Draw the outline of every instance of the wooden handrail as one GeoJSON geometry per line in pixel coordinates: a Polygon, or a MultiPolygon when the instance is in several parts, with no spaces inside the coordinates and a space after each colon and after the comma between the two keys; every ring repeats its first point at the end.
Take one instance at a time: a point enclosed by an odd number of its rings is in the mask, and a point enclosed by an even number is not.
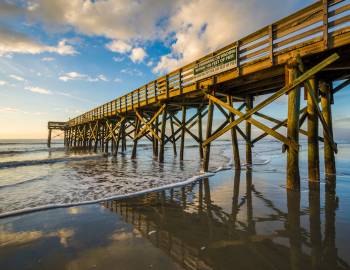
{"type": "Polygon", "coordinates": [[[68,125],[77,125],[106,116],[113,116],[118,112],[120,113],[132,110],[136,107],[141,107],[175,95],[182,95],[188,87],[192,87],[199,82],[194,79],[194,68],[197,64],[229,49],[236,48],[237,54],[237,66],[235,67],[239,75],[241,68],[269,59],[270,65],[274,65],[276,60],[280,55],[310,44],[321,42],[324,44],[324,50],[330,49],[331,43],[329,40],[335,34],[339,33],[339,28],[330,32],[330,28],[336,26],[346,31],[350,31],[348,24],[350,19],[346,12],[350,9],[350,0],[319,0],[319,1],[284,18],[216,51],[160,77],[155,80],[144,85],[139,88],[100,106],[68,121],[68,125]],[[335,16],[340,17],[330,23],[329,19],[335,16]]]}

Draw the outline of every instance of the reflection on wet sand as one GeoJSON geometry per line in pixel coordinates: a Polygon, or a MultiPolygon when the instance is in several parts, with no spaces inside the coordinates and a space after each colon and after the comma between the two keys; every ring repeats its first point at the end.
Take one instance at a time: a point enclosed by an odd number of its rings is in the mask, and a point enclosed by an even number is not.
{"type": "Polygon", "coordinates": [[[116,269],[130,270],[151,268],[156,269],[315,269],[350,269],[347,254],[349,243],[348,239],[349,218],[346,214],[349,206],[349,190],[339,189],[343,204],[338,201],[333,178],[309,192],[287,191],[277,185],[278,175],[268,174],[266,180],[261,172],[254,177],[255,172],[249,169],[233,174],[228,170],[210,179],[204,179],[186,186],[155,192],[132,198],[105,202],[101,205],[78,206],[34,213],[0,220],[0,269],[116,269]]]}
{"type": "Polygon", "coordinates": [[[232,209],[228,211],[212,200],[209,179],[204,179],[195,184],[182,188],[153,193],[140,197],[124,200],[107,202],[102,205],[121,216],[125,222],[132,224],[138,231],[156,247],[164,251],[185,269],[230,269],[234,266],[238,269],[349,269],[348,264],[338,256],[335,238],[335,213],[337,205],[334,187],[331,193],[328,188],[325,199],[325,228],[322,241],[321,221],[320,192],[316,190],[309,193],[309,209],[301,209],[301,196],[299,192],[287,191],[287,211],[283,211],[283,207],[278,206],[269,198],[255,189],[251,170],[246,170],[245,175],[246,191],[240,190],[241,184],[241,172],[236,172],[233,181],[232,209]],[[256,203],[262,203],[272,212],[268,216],[254,215],[254,199],[260,200],[256,203]],[[286,224],[272,231],[264,228],[262,223],[282,222],[286,224]],[[301,226],[301,217],[309,215],[309,228],[301,226]]]}

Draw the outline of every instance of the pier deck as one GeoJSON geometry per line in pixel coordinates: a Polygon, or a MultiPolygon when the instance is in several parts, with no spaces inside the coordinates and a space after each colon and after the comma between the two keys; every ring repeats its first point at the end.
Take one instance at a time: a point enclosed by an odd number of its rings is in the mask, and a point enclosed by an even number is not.
{"type": "Polygon", "coordinates": [[[159,78],[123,96],[117,98],[68,121],[65,130],[65,143],[67,147],[87,147],[96,151],[98,147],[107,152],[110,141],[113,155],[117,153],[121,143],[121,151],[125,151],[127,137],[134,141],[132,157],[136,157],[138,140],[144,137],[153,142],[153,153],[163,163],[165,144],[172,143],[175,156],[177,152],[176,142],[180,139],[180,160],[184,157],[185,135],[191,136],[198,144],[200,156],[203,160],[203,170],[208,170],[210,155],[210,143],[230,131],[231,135],[235,167],[240,169],[240,159],[237,141],[237,132],[246,140],[246,162],[251,165],[251,147],[261,139],[269,135],[282,142],[284,151],[287,151],[287,188],[299,188],[299,169],[298,165],[299,147],[299,133],[308,136],[309,145],[309,180],[316,183],[319,179],[319,142],[324,143],[327,176],[335,173],[334,155],[338,149],[333,139],[331,109],[333,94],[350,84],[350,0],[322,0],[259,30],[229,45],[159,78]],[[285,94],[288,94],[288,119],[283,120],[258,112],[285,94]],[[226,119],[217,130],[212,131],[214,107],[222,113],[226,119]],[[256,138],[252,138],[251,129],[252,124],[264,132],[256,138]],[[305,88],[306,108],[300,108],[301,88],[305,88]],[[254,104],[254,97],[267,94],[272,94],[258,104],[254,104]],[[186,114],[186,110],[196,108],[197,113],[189,118],[186,114]],[[324,131],[323,138],[318,134],[319,122],[322,126],[324,131]],[[287,136],[277,130],[283,127],[287,127],[287,136]],[[306,120],[308,124],[306,131],[300,128],[306,120]],[[206,135],[204,139],[202,125],[206,126],[206,135]],[[239,123],[245,123],[245,130],[239,127],[239,123]],[[271,122],[274,126],[266,126],[265,121],[271,122]],[[336,87],[332,84],[338,81],[342,83],[336,87]],[[190,129],[197,126],[196,134],[190,129]]]}

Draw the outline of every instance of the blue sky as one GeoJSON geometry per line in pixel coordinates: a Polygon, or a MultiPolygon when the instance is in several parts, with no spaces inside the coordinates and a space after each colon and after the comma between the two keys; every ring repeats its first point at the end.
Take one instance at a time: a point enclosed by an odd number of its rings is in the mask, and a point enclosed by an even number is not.
{"type": "MultiPolygon", "coordinates": [[[[0,123],[1,127],[0,138],[45,138],[47,133],[46,126],[48,120],[64,121],[102,103],[117,97],[140,86],[162,74],[232,42],[292,12],[313,2],[309,0],[266,1],[252,0],[241,1],[235,0],[186,0],[163,1],[151,0],[143,1],[125,0],[87,1],[79,0],[34,0],[30,1],[0,0],[0,123]]],[[[349,96],[341,93],[334,118],[346,121],[347,115],[345,108],[349,96]]],[[[279,105],[270,111],[279,111],[279,105]]]]}

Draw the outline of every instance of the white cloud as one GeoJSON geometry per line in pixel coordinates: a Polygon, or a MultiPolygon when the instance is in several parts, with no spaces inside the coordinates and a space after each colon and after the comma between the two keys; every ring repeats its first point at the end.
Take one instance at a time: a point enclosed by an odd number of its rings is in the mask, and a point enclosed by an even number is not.
{"type": "Polygon", "coordinates": [[[132,51],[146,45],[151,41],[160,40],[170,47],[170,52],[160,58],[153,71],[157,73],[165,72],[192,61],[231,42],[260,28],[283,16],[287,15],[301,6],[314,2],[313,0],[288,0],[284,1],[276,0],[265,1],[253,0],[220,0],[178,0],[168,1],[150,0],[146,1],[132,0],[107,0],[103,1],[61,0],[52,1],[48,0],[34,0],[27,3],[27,13],[31,21],[43,22],[45,27],[58,28],[63,31],[74,30],[79,33],[91,36],[103,36],[111,40],[106,46],[109,50],[119,53],[128,54],[132,61],[137,62],[144,58],[140,50],[132,51]]]}
{"type": "Polygon", "coordinates": [[[1,39],[0,48],[0,56],[4,56],[14,54],[38,54],[46,52],[59,54],[60,55],[73,55],[77,53],[74,48],[70,45],[68,45],[66,40],[62,40],[58,42],[57,46],[51,46],[43,44],[21,33],[13,32],[0,28],[0,41],[1,39]]]}
{"type": "Polygon", "coordinates": [[[25,87],[25,89],[30,91],[34,93],[42,94],[47,95],[51,95],[52,93],[51,91],[43,88],[30,86],[29,87],[25,87]]]}
{"type": "Polygon", "coordinates": [[[122,54],[127,53],[131,51],[132,47],[131,45],[123,41],[119,40],[113,40],[113,41],[107,44],[106,46],[110,51],[120,53],[122,54]]]}
{"type": "Polygon", "coordinates": [[[102,81],[107,81],[105,82],[110,81],[106,78],[107,77],[102,74],[101,74],[97,76],[98,79],[102,81]]]}
{"type": "Polygon", "coordinates": [[[9,107],[2,107],[1,109],[0,107],[0,112],[18,112],[19,110],[15,108],[9,107]]]}
{"type": "Polygon", "coordinates": [[[70,80],[83,80],[87,78],[88,76],[84,74],[81,74],[77,72],[69,72],[59,77],[59,79],[66,82],[70,80]]]}
{"type": "Polygon", "coordinates": [[[3,86],[8,84],[6,81],[0,80],[0,86],[3,86]]]}
{"type": "Polygon", "coordinates": [[[147,55],[147,54],[143,48],[137,47],[139,48],[136,48],[132,49],[130,56],[130,58],[134,63],[138,63],[142,62],[147,55]]]}
{"type": "Polygon", "coordinates": [[[127,74],[131,76],[141,76],[143,75],[142,71],[139,70],[135,68],[127,68],[123,69],[119,72],[127,74]]]}
{"type": "Polygon", "coordinates": [[[51,57],[43,57],[41,60],[45,62],[50,62],[55,60],[55,58],[51,57]]]}
{"type": "Polygon", "coordinates": [[[31,4],[30,11],[28,7],[28,13],[31,19],[37,21],[43,21],[47,27],[60,27],[68,30],[72,28],[78,32],[92,36],[104,36],[113,40],[118,40],[127,41],[145,39],[152,39],[160,34],[159,24],[174,11],[177,5],[185,0],[164,1],[154,0],[143,1],[133,0],[86,1],[80,0],[35,0],[35,5],[31,4]]]}
{"type": "Polygon", "coordinates": [[[119,78],[115,78],[114,81],[115,82],[117,82],[118,83],[122,81],[123,80],[119,78]]]}
{"type": "Polygon", "coordinates": [[[106,81],[108,81],[107,77],[105,75],[101,74],[99,75],[95,78],[91,77],[88,75],[73,71],[74,72],[69,72],[64,74],[59,77],[59,80],[61,80],[65,82],[72,80],[83,80],[91,82],[106,81]]]}
{"type": "Polygon", "coordinates": [[[300,4],[304,5],[313,1],[289,0],[285,1],[273,0],[269,1],[247,0],[243,1],[233,0],[222,0],[218,5],[218,1],[212,0],[191,0],[182,5],[171,17],[167,29],[167,36],[173,38],[170,46],[171,52],[161,57],[159,62],[153,70],[156,73],[161,73],[168,72],[182,65],[189,63],[206,54],[237,40],[243,36],[249,34],[273,21],[286,15],[293,11],[300,4]],[[199,13],[200,16],[194,15],[199,13]]]}
{"type": "Polygon", "coordinates": [[[20,81],[26,81],[23,77],[16,75],[11,74],[9,77],[15,80],[20,81]]]}
{"type": "Polygon", "coordinates": [[[124,57],[113,57],[113,59],[112,57],[113,61],[118,62],[122,62],[124,59],[124,57]]]}

